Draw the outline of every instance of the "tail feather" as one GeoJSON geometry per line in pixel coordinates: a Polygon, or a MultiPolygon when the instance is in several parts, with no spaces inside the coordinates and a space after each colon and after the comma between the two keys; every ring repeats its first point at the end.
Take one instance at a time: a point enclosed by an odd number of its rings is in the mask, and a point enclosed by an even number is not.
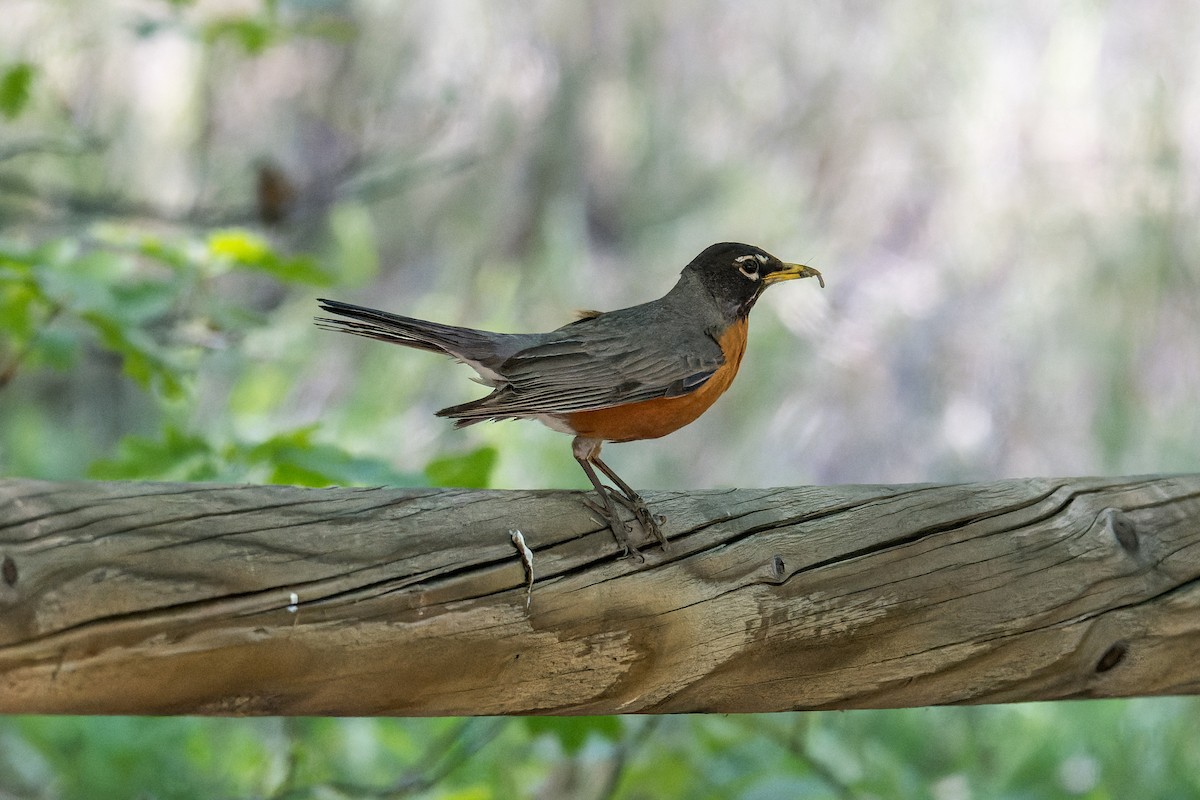
{"type": "Polygon", "coordinates": [[[436,416],[454,419],[454,425],[456,429],[486,421],[492,421],[509,417],[501,416],[487,409],[487,403],[497,394],[493,391],[492,395],[465,403],[444,408],[436,412],[436,416]]]}
{"type": "Polygon", "coordinates": [[[499,345],[504,335],[406,317],[370,308],[328,299],[318,299],[321,309],[348,319],[317,317],[315,321],[323,329],[338,331],[414,348],[445,354],[471,366],[491,383],[495,376],[492,366],[500,360],[499,345]]]}
{"type": "Polygon", "coordinates": [[[443,352],[452,356],[485,357],[494,349],[493,336],[486,332],[406,317],[374,309],[327,299],[318,299],[321,309],[350,319],[315,318],[321,328],[341,331],[412,347],[443,352]]]}

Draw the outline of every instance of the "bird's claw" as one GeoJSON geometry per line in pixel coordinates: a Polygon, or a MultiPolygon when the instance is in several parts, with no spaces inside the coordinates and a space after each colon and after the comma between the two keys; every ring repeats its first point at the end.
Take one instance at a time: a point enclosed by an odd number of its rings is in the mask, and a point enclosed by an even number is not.
{"type": "Polygon", "coordinates": [[[596,514],[599,518],[607,523],[610,529],[622,551],[621,558],[635,558],[644,564],[645,558],[637,547],[631,541],[629,535],[633,530],[632,526],[622,521],[614,514],[610,514],[607,509],[589,498],[584,498],[582,501],[585,506],[596,514]]]}
{"type": "Polygon", "coordinates": [[[652,514],[645,502],[640,496],[629,497],[620,492],[615,492],[614,496],[632,512],[645,533],[653,537],[664,550],[668,549],[668,541],[660,528],[666,521],[666,516],[652,514]]]}
{"type": "MultiPolygon", "coordinates": [[[[590,510],[607,523],[622,551],[622,557],[636,557],[639,561],[644,562],[644,557],[628,536],[633,532],[633,527],[619,518],[614,510],[611,514],[603,505],[589,498],[585,498],[581,501],[590,510]]],[[[628,498],[623,493],[614,491],[609,495],[631,511],[645,534],[655,539],[664,550],[668,549],[668,542],[660,527],[667,519],[662,515],[653,515],[640,497],[635,499],[628,498]]]]}

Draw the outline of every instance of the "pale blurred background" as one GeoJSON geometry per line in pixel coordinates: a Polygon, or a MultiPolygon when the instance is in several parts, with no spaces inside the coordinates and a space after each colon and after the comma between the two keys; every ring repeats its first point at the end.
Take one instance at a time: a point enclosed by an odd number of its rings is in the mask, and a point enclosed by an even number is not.
{"type": "MultiPolygon", "coordinates": [[[[316,296],[329,296],[441,321],[513,332],[557,328],[581,308],[613,309],[661,296],[693,256],[713,241],[742,240],[824,271],[827,290],[808,280],[771,289],[755,310],[747,359],[731,391],[699,422],[663,440],[609,447],[605,458],[634,486],[647,489],[857,482],[965,481],[1010,476],[1126,474],[1200,470],[1200,4],[1183,0],[1116,2],[520,2],[338,0],[0,0],[0,67],[29,97],[13,114],[11,85],[0,90],[0,234],[21,245],[138,233],[200,253],[212,229],[249,231],[286,256],[305,254],[334,277],[326,287],[302,286],[225,273],[197,283],[261,319],[241,336],[198,314],[181,314],[146,330],[196,348],[193,401],[152,399],[121,375],[122,360],[93,352],[68,371],[21,369],[0,395],[0,469],[8,474],[77,478],[131,432],[155,437],[159,418],[206,436],[250,443],[315,422],[311,437],[416,473],[436,457],[495,446],[494,487],[586,487],[564,436],[527,422],[453,429],[433,411],[483,394],[467,369],[430,355],[316,330],[316,296]]],[[[1195,705],[1118,706],[1145,730],[1195,705]]],[[[1013,712],[1049,731],[1071,713],[1059,706],[1013,712]]],[[[921,796],[968,797],[943,780],[921,796]]],[[[841,744],[831,762],[853,763],[853,748],[841,744]]],[[[47,312],[47,336],[70,326],[47,312]]],[[[206,476],[262,479],[218,470],[206,476]]]]}
{"type": "MultiPolygon", "coordinates": [[[[1200,224],[1200,6],[1188,2],[939,4],[665,2],[588,4],[449,2],[27,2],[3,0],[2,52],[39,63],[41,92],[32,111],[4,127],[4,142],[32,147],[3,161],[5,227],[27,237],[109,214],[187,224],[254,220],[256,186],[264,172],[283,176],[292,189],[270,234],[283,249],[316,252],[339,276],[334,296],[443,321],[509,331],[557,328],[578,308],[614,308],[658,297],[695,253],[713,241],[744,240],[823,269],[829,289],[807,282],[773,289],[755,312],[748,360],[732,390],[702,421],[661,441],[611,447],[610,460],[635,485],[652,488],[958,480],[1013,476],[1179,471],[1200,467],[1200,224]]],[[[562,436],[530,423],[507,423],[454,432],[431,411],[482,394],[466,370],[430,356],[312,330],[313,294],[261,297],[274,323],[245,347],[262,362],[255,408],[226,417],[227,389],[214,374],[204,413],[251,429],[322,420],[328,437],[416,469],[436,453],[492,442],[501,450],[496,486],[582,486],[562,436]]]]}

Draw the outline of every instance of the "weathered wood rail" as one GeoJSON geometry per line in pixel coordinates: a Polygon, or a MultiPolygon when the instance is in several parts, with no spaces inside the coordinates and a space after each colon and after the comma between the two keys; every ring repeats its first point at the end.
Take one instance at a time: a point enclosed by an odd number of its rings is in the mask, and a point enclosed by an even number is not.
{"type": "Polygon", "coordinates": [[[648,494],[654,509],[668,516],[669,552],[648,549],[645,564],[619,558],[609,532],[568,492],[336,489],[189,484],[0,482],[0,712],[64,713],[392,715],[742,711],[905,706],[1200,692],[1200,475],[1129,478],[1037,479],[962,485],[848,486],[648,494]],[[520,529],[533,552],[536,583],[527,608],[523,568],[509,530],[520,529]]]}

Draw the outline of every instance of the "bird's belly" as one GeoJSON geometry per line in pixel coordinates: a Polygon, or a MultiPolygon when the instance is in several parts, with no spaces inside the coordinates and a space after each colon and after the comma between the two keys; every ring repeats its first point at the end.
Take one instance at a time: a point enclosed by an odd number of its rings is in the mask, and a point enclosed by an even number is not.
{"type": "Polygon", "coordinates": [[[708,409],[729,386],[736,375],[745,349],[745,321],[735,324],[721,341],[726,362],[712,374],[708,380],[693,392],[681,396],[656,399],[567,414],[561,417],[569,429],[577,435],[613,442],[621,442],[657,438],[670,433],[692,422],[708,409]]]}
{"type": "Polygon", "coordinates": [[[575,432],[570,426],[568,422],[562,415],[546,414],[540,414],[533,418],[542,423],[553,430],[561,433],[574,434],[575,432]]]}

